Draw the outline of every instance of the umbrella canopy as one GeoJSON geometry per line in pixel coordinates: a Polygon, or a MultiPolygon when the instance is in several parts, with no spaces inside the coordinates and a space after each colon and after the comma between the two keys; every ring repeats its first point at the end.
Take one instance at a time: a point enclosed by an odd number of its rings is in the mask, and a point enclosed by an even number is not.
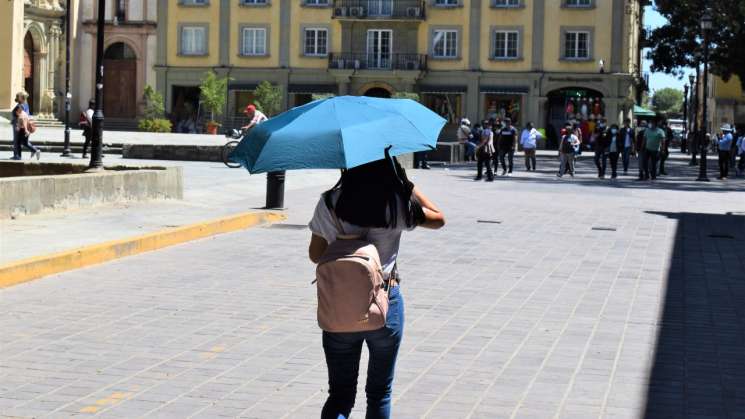
{"type": "Polygon", "coordinates": [[[419,103],[409,99],[388,99],[354,96],[342,96],[312,102],[292,109],[254,127],[230,155],[230,159],[244,166],[252,173],[299,169],[319,169],[350,168],[385,158],[385,148],[390,147],[390,156],[434,149],[440,132],[445,123],[444,119],[419,103]]]}

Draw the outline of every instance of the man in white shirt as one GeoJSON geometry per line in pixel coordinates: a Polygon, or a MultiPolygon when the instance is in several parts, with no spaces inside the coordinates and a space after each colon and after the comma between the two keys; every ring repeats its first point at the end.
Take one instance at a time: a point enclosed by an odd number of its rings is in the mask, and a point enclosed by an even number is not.
{"type": "Polygon", "coordinates": [[[541,134],[535,129],[532,122],[529,122],[521,134],[520,142],[525,154],[525,162],[527,171],[536,171],[536,158],[537,140],[541,138],[541,134]]]}
{"type": "Polygon", "coordinates": [[[738,139],[736,146],[736,154],[740,156],[740,160],[737,166],[736,173],[738,177],[743,175],[745,172],[745,134],[738,139]]]}
{"type": "Polygon", "coordinates": [[[267,120],[268,119],[265,114],[258,110],[256,108],[253,104],[249,104],[244,111],[245,114],[249,120],[249,124],[241,128],[243,131],[247,131],[259,124],[267,120]]]}

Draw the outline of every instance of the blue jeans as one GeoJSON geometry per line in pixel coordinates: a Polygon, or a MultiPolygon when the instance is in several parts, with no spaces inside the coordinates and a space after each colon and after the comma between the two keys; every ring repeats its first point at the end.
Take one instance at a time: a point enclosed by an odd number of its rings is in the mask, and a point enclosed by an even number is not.
{"type": "Polygon", "coordinates": [[[323,408],[321,419],[345,419],[349,417],[355,402],[360,359],[363,342],[367,343],[369,354],[367,381],[365,389],[367,397],[367,419],[390,419],[392,387],[396,360],[403,333],[404,317],[404,305],[399,286],[391,288],[389,308],[385,327],[374,331],[350,333],[337,333],[323,332],[323,346],[326,358],[329,380],[329,396],[323,408]]]}

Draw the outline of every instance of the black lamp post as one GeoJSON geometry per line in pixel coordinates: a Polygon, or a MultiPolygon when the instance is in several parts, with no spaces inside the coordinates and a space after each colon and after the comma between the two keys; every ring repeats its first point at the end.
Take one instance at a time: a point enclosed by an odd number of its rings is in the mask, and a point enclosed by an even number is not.
{"type": "Polygon", "coordinates": [[[92,131],[91,158],[89,166],[89,170],[99,170],[103,167],[102,160],[102,145],[104,114],[103,113],[103,81],[104,69],[103,65],[104,41],[105,0],[98,0],[97,5],[98,9],[97,24],[96,64],[95,104],[96,108],[92,119],[93,124],[92,131]]]}
{"type": "Polygon", "coordinates": [[[66,0],[65,33],[66,51],[65,60],[65,119],[64,142],[64,146],[62,154],[63,157],[69,157],[71,152],[70,147],[70,115],[71,105],[70,82],[71,41],[71,35],[72,31],[71,24],[71,0],[66,0]]]}
{"type": "Polygon", "coordinates": [[[703,89],[702,93],[703,101],[703,120],[702,118],[703,132],[699,141],[701,148],[701,159],[697,181],[708,182],[707,165],[707,151],[709,143],[707,136],[709,134],[708,113],[708,73],[709,43],[708,34],[712,27],[712,18],[708,11],[705,11],[701,19],[701,28],[703,33],[704,55],[704,60],[703,89]]]}
{"type": "Polygon", "coordinates": [[[683,123],[684,129],[682,138],[681,143],[681,153],[686,153],[687,151],[688,127],[688,99],[689,85],[685,83],[684,88],[684,94],[683,117],[683,123]]]}
{"type": "Polygon", "coordinates": [[[698,59],[696,62],[696,75],[690,75],[689,78],[694,81],[693,88],[691,93],[692,113],[692,130],[693,134],[691,148],[691,160],[689,164],[693,166],[698,164],[696,157],[699,151],[700,134],[698,121],[699,119],[699,97],[700,67],[698,59]]]}

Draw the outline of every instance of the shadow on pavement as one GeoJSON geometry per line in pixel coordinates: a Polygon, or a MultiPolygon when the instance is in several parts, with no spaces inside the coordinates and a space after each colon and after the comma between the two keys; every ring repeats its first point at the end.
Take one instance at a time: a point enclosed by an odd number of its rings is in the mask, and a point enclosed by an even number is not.
{"type": "Polygon", "coordinates": [[[655,353],[650,374],[645,415],[645,419],[672,418],[745,418],[745,215],[647,212],[677,220],[677,228],[660,321],[655,353]]]}
{"type": "MultiPolygon", "coordinates": [[[[562,178],[557,178],[558,164],[555,159],[546,157],[538,158],[538,168],[536,172],[527,173],[522,165],[515,161],[515,171],[512,177],[496,176],[494,181],[512,181],[520,183],[534,183],[539,184],[552,183],[558,185],[567,184],[591,187],[628,188],[647,190],[658,190],[726,192],[745,191],[745,178],[731,178],[725,181],[716,180],[718,173],[716,160],[709,160],[708,173],[711,182],[696,182],[699,166],[689,166],[686,161],[681,160],[667,161],[667,175],[660,176],[656,181],[637,181],[638,169],[636,165],[632,164],[627,175],[620,173],[618,179],[610,180],[610,168],[604,179],[597,179],[597,172],[592,157],[584,156],[577,162],[577,177],[571,178],[568,174],[562,178]]],[[[472,181],[476,173],[476,164],[462,164],[448,167],[455,177],[472,181]]]]}

